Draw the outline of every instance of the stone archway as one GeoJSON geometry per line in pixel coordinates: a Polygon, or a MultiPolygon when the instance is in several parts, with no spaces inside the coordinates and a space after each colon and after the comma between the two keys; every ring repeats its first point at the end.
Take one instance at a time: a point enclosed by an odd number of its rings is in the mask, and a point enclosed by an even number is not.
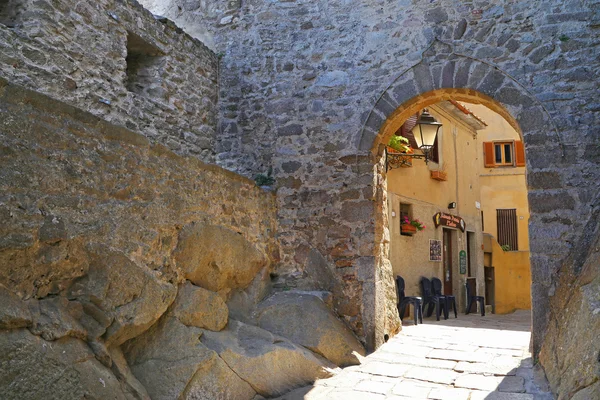
{"type": "MultiPolygon", "coordinates": [[[[556,151],[564,157],[564,149],[549,115],[539,101],[514,79],[506,73],[491,65],[469,57],[453,54],[445,44],[437,43],[427,50],[422,61],[398,76],[379,98],[366,120],[356,144],[360,154],[369,156],[375,166],[376,202],[374,215],[375,247],[374,252],[376,276],[383,277],[391,275],[388,253],[389,239],[386,204],[386,189],[385,169],[382,162],[383,146],[409,116],[429,105],[445,100],[451,99],[484,105],[505,118],[521,136],[527,149],[540,145],[538,137],[542,136],[554,138],[553,142],[542,143],[551,151],[556,151]]],[[[538,355],[548,322],[548,302],[553,283],[553,270],[544,265],[546,253],[539,252],[538,236],[534,235],[532,239],[531,267],[532,271],[532,338],[534,355],[538,355]]],[[[540,216],[549,210],[533,208],[531,212],[530,230],[543,231],[546,221],[540,216]]],[[[375,288],[375,304],[385,303],[391,296],[384,291],[391,286],[380,280],[375,288]]],[[[570,207],[569,194],[562,192],[548,198],[553,207],[570,207]]],[[[530,204],[547,194],[529,186],[530,204]]],[[[564,257],[568,255],[567,248],[558,248],[557,255],[564,257]]],[[[536,173],[529,162],[526,175],[536,173]]],[[[553,173],[560,174],[560,167],[558,162],[553,173]]],[[[381,341],[375,333],[376,346],[381,341]]],[[[370,299],[363,299],[363,303],[369,303],[370,299]]]]}

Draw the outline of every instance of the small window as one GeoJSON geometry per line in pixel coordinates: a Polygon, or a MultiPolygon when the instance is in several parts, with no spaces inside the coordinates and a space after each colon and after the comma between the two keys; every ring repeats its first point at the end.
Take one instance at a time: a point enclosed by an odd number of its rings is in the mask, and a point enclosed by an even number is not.
{"type": "Polygon", "coordinates": [[[484,142],[484,166],[487,168],[512,166],[521,167],[525,167],[525,158],[523,142],[519,141],[509,142],[484,142]]]}
{"type": "Polygon", "coordinates": [[[147,42],[139,36],[128,31],[127,42],[127,56],[126,60],[127,66],[127,76],[126,87],[128,91],[138,94],[146,94],[152,97],[159,96],[162,91],[162,81],[161,77],[165,66],[165,59],[162,52],[155,46],[147,42]]]}
{"type": "MultiPolygon", "coordinates": [[[[399,224],[402,225],[406,218],[407,218],[412,221],[412,205],[404,203],[400,203],[400,217],[399,224]]],[[[406,235],[411,236],[410,234],[406,234],[402,232],[402,228],[401,231],[401,235],[406,235]]]]}
{"type": "Polygon", "coordinates": [[[497,209],[497,233],[498,243],[507,251],[518,251],[518,243],[517,220],[516,209],[497,209]]]}
{"type": "Polygon", "coordinates": [[[513,143],[494,143],[495,161],[496,166],[502,166],[506,165],[511,166],[513,165],[512,159],[513,149],[513,143]]]}

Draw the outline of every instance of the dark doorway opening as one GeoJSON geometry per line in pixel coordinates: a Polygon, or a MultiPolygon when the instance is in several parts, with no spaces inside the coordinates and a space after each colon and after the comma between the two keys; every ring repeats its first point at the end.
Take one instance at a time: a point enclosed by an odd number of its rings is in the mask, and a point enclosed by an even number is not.
{"type": "Polygon", "coordinates": [[[452,282],[453,278],[452,268],[453,264],[452,251],[452,232],[447,229],[443,229],[443,258],[444,280],[444,289],[443,291],[444,295],[453,295],[453,286],[452,282]]]}

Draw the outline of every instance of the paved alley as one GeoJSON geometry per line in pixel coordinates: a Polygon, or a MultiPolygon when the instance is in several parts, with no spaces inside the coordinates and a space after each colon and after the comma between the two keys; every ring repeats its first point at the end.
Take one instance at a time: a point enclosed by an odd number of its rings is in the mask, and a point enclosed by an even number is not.
{"type": "Polygon", "coordinates": [[[375,352],[364,359],[362,365],[346,368],[332,378],[317,381],[313,386],[300,389],[279,398],[283,400],[338,400],[368,399],[372,400],[419,399],[463,400],[549,400],[554,398],[550,392],[543,372],[534,366],[529,352],[530,330],[530,311],[519,311],[508,315],[468,315],[460,314],[458,319],[451,318],[438,322],[433,318],[426,319],[423,324],[415,326],[405,318],[403,331],[375,352]]]}

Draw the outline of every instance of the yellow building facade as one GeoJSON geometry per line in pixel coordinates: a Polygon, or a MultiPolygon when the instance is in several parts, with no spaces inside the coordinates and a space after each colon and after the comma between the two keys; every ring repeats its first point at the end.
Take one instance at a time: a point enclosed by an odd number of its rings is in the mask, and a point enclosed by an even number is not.
{"type": "Polygon", "coordinates": [[[438,161],[426,163],[419,159],[412,160],[412,166],[389,170],[387,175],[390,242],[390,259],[395,274],[403,277],[406,285],[405,292],[407,296],[421,296],[420,277],[436,277],[443,281],[445,294],[454,294],[460,310],[464,312],[466,305],[465,281],[472,277],[478,295],[484,295],[483,240],[480,205],[480,182],[478,166],[482,159],[477,137],[477,130],[486,126],[472,115],[464,112],[451,102],[443,102],[430,107],[429,111],[442,126],[438,134],[438,161]],[[434,226],[434,216],[439,212],[461,218],[464,222],[464,231],[459,227],[434,226]],[[402,221],[405,215],[423,222],[426,228],[411,235],[402,231],[402,221]]]}
{"type": "Polygon", "coordinates": [[[461,313],[466,309],[466,295],[465,284],[468,280],[475,293],[486,297],[486,303],[496,314],[531,308],[528,224],[529,217],[523,148],[519,135],[502,117],[483,106],[449,101],[430,106],[429,111],[442,126],[438,134],[437,157],[427,164],[422,159],[412,159],[412,166],[393,168],[387,174],[390,245],[390,259],[395,274],[403,277],[406,285],[405,292],[407,296],[420,296],[422,292],[420,285],[421,277],[436,277],[443,281],[444,293],[455,295],[461,313]],[[463,221],[465,227],[434,226],[434,217],[439,212],[463,221]],[[407,215],[410,220],[420,220],[426,228],[415,233],[402,231],[402,222],[407,215]]]}
{"type": "Polygon", "coordinates": [[[502,117],[482,105],[468,104],[469,109],[486,122],[487,126],[478,132],[478,147],[483,150],[482,157],[486,158],[485,147],[493,148],[492,159],[478,163],[481,189],[481,205],[483,217],[483,230],[486,235],[484,267],[490,300],[494,307],[494,312],[502,314],[511,312],[517,309],[531,309],[531,278],[528,228],[529,211],[524,157],[520,135],[502,117]]]}

